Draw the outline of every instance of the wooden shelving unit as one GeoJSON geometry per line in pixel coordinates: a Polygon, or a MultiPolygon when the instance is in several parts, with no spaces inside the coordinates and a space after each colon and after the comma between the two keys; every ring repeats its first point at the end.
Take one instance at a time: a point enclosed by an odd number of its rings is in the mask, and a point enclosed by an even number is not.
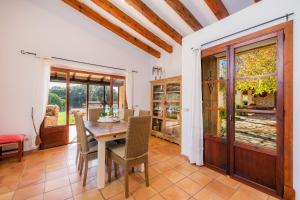
{"type": "Polygon", "coordinates": [[[150,106],[151,104],[152,126],[152,135],[162,138],[174,143],[181,144],[181,77],[177,76],[173,77],[159,80],[151,81],[151,99],[150,106]]]}

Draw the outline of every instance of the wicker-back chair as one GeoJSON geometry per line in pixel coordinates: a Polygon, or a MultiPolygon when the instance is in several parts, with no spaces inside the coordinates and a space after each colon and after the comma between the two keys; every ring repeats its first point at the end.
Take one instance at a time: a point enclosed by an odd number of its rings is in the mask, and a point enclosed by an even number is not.
{"type": "Polygon", "coordinates": [[[88,161],[90,160],[97,159],[97,141],[89,142],[89,139],[86,133],[86,130],[84,126],[84,123],[82,115],[78,112],[77,112],[74,114],[75,118],[75,122],[78,135],[79,143],[79,164],[80,176],[82,173],[83,168],[84,170],[84,175],[83,182],[83,186],[85,186],[86,182],[88,167],[88,161]]]}
{"type": "Polygon", "coordinates": [[[124,120],[128,122],[130,117],[133,117],[134,115],[134,110],[132,109],[125,109],[124,116],[124,120]]]}
{"type": "Polygon", "coordinates": [[[98,120],[100,116],[100,113],[104,110],[101,108],[90,108],[88,111],[88,120],[90,121],[94,121],[94,122],[98,120]]]}
{"type": "Polygon", "coordinates": [[[139,116],[150,116],[150,111],[148,110],[140,110],[139,112],[139,116]]]}
{"type": "Polygon", "coordinates": [[[126,141],[125,145],[121,145],[110,147],[108,151],[108,178],[111,182],[111,168],[112,160],[118,164],[124,166],[125,186],[125,195],[128,199],[129,195],[128,174],[130,169],[135,166],[140,164],[144,164],[145,170],[145,176],[146,186],[149,187],[148,166],[148,148],[150,132],[151,120],[151,116],[144,116],[140,117],[133,117],[129,118],[129,123],[126,137],[126,141]]]}

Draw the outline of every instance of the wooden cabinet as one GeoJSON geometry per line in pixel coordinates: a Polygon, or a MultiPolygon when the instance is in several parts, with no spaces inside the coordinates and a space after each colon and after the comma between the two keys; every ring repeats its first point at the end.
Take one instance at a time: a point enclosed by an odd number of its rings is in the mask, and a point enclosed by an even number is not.
{"type": "Polygon", "coordinates": [[[178,77],[174,77],[152,81],[151,82],[151,103],[150,101],[152,120],[152,135],[162,138],[175,143],[180,144],[181,140],[181,76],[176,76],[178,77]]]}

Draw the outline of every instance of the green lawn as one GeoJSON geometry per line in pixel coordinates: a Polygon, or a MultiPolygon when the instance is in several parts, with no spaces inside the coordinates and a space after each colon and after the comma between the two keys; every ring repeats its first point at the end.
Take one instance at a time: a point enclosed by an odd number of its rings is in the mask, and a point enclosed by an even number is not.
{"type": "MultiPolygon", "coordinates": [[[[58,125],[66,125],[66,112],[59,112],[58,121],[58,125]]],[[[69,115],[69,123],[71,124],[75,124],[75,122],[74,115],[69,115]]]]}

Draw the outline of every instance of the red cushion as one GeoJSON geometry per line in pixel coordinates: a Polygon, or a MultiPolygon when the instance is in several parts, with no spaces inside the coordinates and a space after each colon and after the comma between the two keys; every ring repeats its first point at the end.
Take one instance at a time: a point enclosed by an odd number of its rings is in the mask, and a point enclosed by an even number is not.
{"type": "Polygon", "coordinates": [[[25,135],[21,134],[13,134],[9,135],[0,135],[0,144],[16,143],[19,142],[24,141],[25,135]]]}

